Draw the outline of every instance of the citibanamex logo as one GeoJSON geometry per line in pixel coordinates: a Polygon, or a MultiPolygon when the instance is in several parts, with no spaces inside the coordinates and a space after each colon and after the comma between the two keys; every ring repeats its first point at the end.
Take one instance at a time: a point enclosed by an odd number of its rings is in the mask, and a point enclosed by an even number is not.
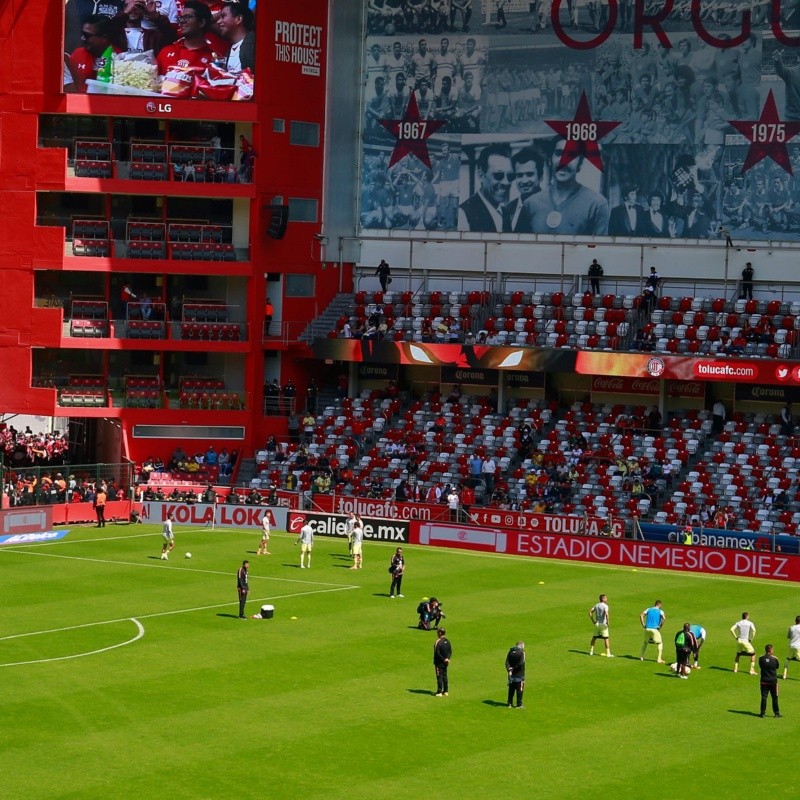
{"type": "Polygon", "coordinates": [[[665,362],[660,358],[655,357],[648,360],[646,369],[649,375],[653,377],[659,377],[665,372],[665,362]]]}

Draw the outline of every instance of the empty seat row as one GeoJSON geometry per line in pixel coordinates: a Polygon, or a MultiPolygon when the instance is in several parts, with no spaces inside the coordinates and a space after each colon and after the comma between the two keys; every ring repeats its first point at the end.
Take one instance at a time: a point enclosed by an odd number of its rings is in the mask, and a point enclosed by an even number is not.
{"type": "Polygon", "coordinates": [[[192,390],[181,392],[179,400],[181,408],[187,408],[217,410],[238,410],[243,407],[240,395],[234,392],[205,392],[192,390]]]}
{"type": "Polygon", "coordinates": [[[160,163],[130,163],[129,178],[135,180],[150,180],[165,181],[169,179],[169,165],[160,163]]]}
{"type": "Polygon", "coordinates": [[[79,239],[75,238],[72,244],[72,252],[74,256],[101,257],[109,257],[111,250],[111,244],[109,239],[79,239]]]}
{"type": "Polygon", "coordinates": [[[192,243],[193,242],[179,243],[175,242],[170,245],[171,258],[177,260],[199,260],[222,261],[236,261],[235,247],[231,244],[192,243]]]}
{"type": "Polygon", "coordinates": [[[112,159],[112,148],[110,142],[94,141],[88,141],[83,140],[75,142],[75,158],[79,160],[94,160],[110,162],[112,159]]]}
{"type": "Polygon", "coordinates": [[[73,221],[73,226],[72,230],[74,238],[89,239],[110,239],[110,233],[109,224],[107,220],[93,219],[77,219],[73,221]]]}
{"type": "Polygon", "coordinates": [[[102,407],[107,404],[105,391],[99,390],[78,390],[71,389],[60,392],[58,403],[62,406],[79,406],[102,407]]]}
{"type": "Polygon", "coordinates": [[[165,323],[161,321],[129,320],[127,324],[128,338],[152,339],[161,339],[165,337],[165,323]]]}
{"type": "Polygon", "coordinates": [[[70,324],[70,336],[74,337],[95,338],[108,337],[108,323],[106,320],[92,319],[73,319],[70,324]]]}
{"type": "Polygon", "coordinates": [[[128,253],[128,258],[150,258],[163,259],[166,254],[166,243],[162,241],[138,240],[130,240],[127,245],[128,253]]]}
{"type": "Polygon", "coordinates": [[[73,319],[103,319],[107,318],[107,302],[98,300],[72,300],[71,315],[73,319]]]}
{"type": "Polygon", "coordinates": [[[126,392],[125,401],[127,407],[132,408],[157,408],[161,406],[161,395],[160,391],[153,389],[147,390],[130,390],[126,392]]]}
{"type": "Polygon", "coordinates": [[[229,306],[221,304],[184,304],[183,309],[183,319],[187,322],[227,322],[229,315],[229,306]]]}
{"type": "Polygon", "coordinates": [[[155,241],[165,241],[165,224],[160,222],[152,221],[130,221],[127,226],[127,236],[128,240],[137,240],[142,241],[146,240],[155,241]]]}
{"type": "Polygon", "coordinates": [[[76,177],[105,178],[113,178],[113,169],[111,161],[104,161],[84,160],[75,160],[74,171],[76,177]]]}
{"type": "Polygon", "coordinates": [[[241,326],[237,323],[187,323],[185,322],[181,324],[181,338],[191,340],[224,341],[239,341],[241,338],[241,326]]]}
{"type": "Polygon", "coordinates": [[[140,162],[160,164],[166,165],[167,161],[168,150],[166,145],[159,144],[132,143],[130,147],[130,156],[131,162],[140,162]]]}

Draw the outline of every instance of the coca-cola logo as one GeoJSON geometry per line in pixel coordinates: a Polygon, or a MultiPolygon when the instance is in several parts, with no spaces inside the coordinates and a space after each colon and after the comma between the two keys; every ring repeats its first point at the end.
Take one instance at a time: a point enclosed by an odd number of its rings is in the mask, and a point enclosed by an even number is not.
{"type": "Polygon", "coordinates": [[[659,390],[659,386],[657,381],[650,381],[638,379],[633,379],[631,386],[631,391],[638,391],[644,393],[649,393],[656,394],[659,390]]]}
{"type": "Polygon", "coordinates": [[[624,381],[620,378],[607,378],[597,377],[594,381],[594,387],[596,390],[623,391],[624,387],[624,381]]]}

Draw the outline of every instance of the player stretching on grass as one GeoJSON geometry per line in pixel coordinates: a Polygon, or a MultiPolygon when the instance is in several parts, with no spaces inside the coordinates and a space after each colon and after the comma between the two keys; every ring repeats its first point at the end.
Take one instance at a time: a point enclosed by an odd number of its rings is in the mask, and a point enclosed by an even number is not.
{"type": "Polygon", "coordinates": [[[597,639],[603,639],[606,650],[599,655],[613,658],[610,648],[609,627],[610,622],[609,607],[607,603],[607,597],[604,593],[599,596],[599,602],[589,609],[589,616],[594,625],[594,634],[591,640],[589,655],[594,655],[594,646],[597,639]]]}
{"type": "Polygon", "coordinates": [[[175,545],[173,529],[173,521],[174,515],[170,512],[163,524],[163,530],[162,534],[163,540],[161,555],[161,560],[168,560],[169,553],[175,548],[175,545]]]}
{"type": "Polygon", "coordinates": [[[654,606],[645,609],[640,615],[640,621],[644,630],[644,636],[640,656],[640,660],[644,660],[646,649],[649,644],[656,644],[657,648],[657,663],[665,663],[662,657],[663,651],[663,643],[661,633],[661,629],[666,619],[665,615],[662,609],[662,604],[660,600],[656,600],[654,606]]]}

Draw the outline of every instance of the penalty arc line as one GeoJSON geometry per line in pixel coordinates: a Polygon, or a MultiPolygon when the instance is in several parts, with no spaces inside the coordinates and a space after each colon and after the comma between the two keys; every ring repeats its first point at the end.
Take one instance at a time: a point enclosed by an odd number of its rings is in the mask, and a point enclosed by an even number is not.
{"type": "MultiPolygon", "coordinates": [[[[145,632],[144,626],[135,617],[131,617],[113,621],[77,626],[72,627],[88,627],[107,624],[114,622],[132,621],[137,626],[137,634],[129,640],[95,650],[64,656],[16,662],[4,663],[0,663],[0,668],[51,662],[72,660],[88,656],[95,655],[132,644],[142,638],[145,632]]],[[[41,631],[4,637],[3,640],[50,633],[55,631],[46,631],[41,631]]],[[[56,630],[69,630],[65,628],[56,630]]]]}

